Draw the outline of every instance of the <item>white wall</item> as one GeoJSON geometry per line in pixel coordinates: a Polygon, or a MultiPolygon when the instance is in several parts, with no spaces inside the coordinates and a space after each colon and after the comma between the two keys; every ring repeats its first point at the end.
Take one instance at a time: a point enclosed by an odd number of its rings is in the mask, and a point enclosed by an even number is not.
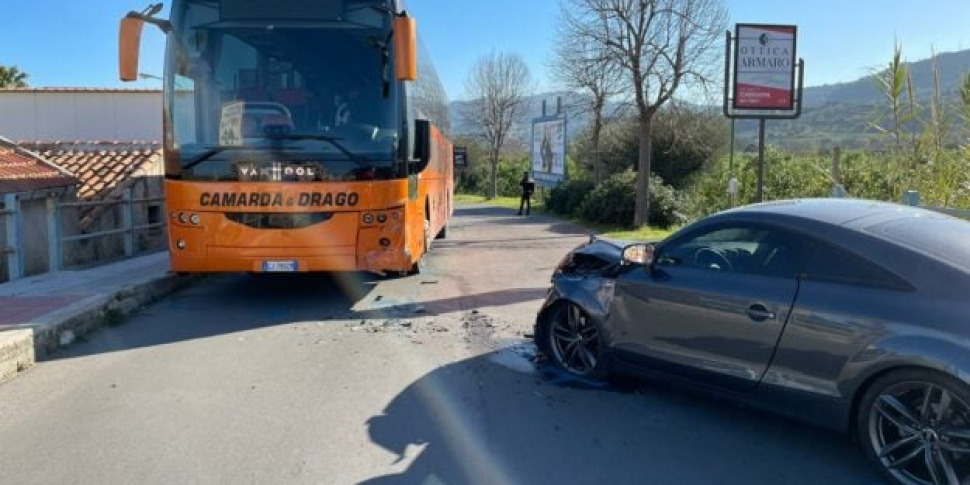
{"type": "Polygon", "coordinates": [[[0,91],[0,136],[16,141],[162,141],[162,96],[160,92],[130,91],[22,90],[18,91],[0,91]]]}

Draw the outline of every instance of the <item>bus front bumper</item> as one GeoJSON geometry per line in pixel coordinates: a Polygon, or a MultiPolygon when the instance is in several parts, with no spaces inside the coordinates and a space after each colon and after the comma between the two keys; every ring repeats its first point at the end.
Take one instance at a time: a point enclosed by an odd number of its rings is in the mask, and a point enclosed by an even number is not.
{"type": "Polygon", "coordinates": [[[292,267],[298,272],[335,272],[358,271],[391,272],[406,271],[412,268],[411,257],[407,251],[390,249],[362,253],[359,258],[355,247],[338,248],[314,249],[310,255],[305,248],[264,250],[257,254],[250,254],[237,248],[222,251],[218,248],[209,248],[207,256],[196,256],[185,254],[178,254],[177,250],[172,252],[171,262],[172,270],[181,273],[203,273],[246,272],[259,273],[271,271],[270,267],[292,267]],[[272,263],[285,263],[281,265],[272,263]]]}

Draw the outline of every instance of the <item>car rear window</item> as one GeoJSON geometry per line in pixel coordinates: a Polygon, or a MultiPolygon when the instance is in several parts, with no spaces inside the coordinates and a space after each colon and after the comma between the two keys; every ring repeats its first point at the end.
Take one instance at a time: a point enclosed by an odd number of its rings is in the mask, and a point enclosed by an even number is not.
{"type": "Polygon", "coordinates": [[[866,229],[871,233],[945,261],[970,272],[970,222],[947,216],[938,216],[902,218],[878,224],[866,229]]]}

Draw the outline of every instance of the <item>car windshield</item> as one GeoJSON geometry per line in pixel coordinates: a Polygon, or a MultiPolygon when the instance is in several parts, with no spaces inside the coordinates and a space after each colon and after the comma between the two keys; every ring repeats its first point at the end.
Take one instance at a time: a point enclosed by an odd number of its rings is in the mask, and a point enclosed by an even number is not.
{"type": "Polygon", "coordinates": [[[173,132],[169,147],[179,156],[179,177],[190,180],[238,181],[257,180],[300,180],[304,181],[355,180],[364,172],[383,179],[393,176],[400,143],[401,118],[397,116],[398,88],[391,80],[393,66],[390,57],[388,15],[377,9],[362,7],[355,10],[359,22],[334,24],[315,20],[270,22],[258,20],[259,16],[232,16],[210,1],[185,1],[184,17],[175,21],[177,30],[169,51],[170,79],[168,119],[173,132]],[[274,166],[294,175],[299,167],[304,176],[287,179],[273,178],[274,166]]]}

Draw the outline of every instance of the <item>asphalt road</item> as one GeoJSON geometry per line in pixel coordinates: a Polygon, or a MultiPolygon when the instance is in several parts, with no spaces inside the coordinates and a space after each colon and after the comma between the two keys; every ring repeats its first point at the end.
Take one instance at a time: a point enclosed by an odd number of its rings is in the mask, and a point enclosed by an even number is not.
{"type": "Polygon", "coordinates": [[[267,278],[240,274],[211,277],[54,357],[0,388],[0,484],[52,483],[168,483],[457,484],[461,483],[816,484],[880,484],[855,447],[842,437],[760,412],[649,382],[613,390],[569,383],[533,368],[527,335],[553,268],[565,251],[584,240],[576,227],[541,217],[519,218],[502,209],[466,207],[459,210],[446,240],[437,242],[425,274],[398,280],[356,274],[267,278]]]}

